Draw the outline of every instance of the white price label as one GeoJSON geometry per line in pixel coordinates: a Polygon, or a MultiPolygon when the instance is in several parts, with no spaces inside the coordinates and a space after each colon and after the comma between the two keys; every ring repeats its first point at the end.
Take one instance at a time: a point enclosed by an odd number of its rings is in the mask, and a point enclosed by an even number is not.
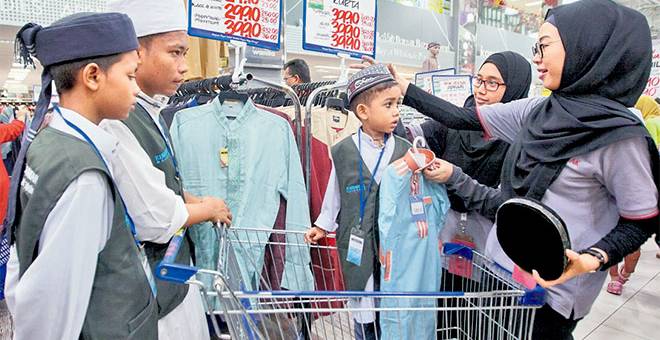
{"type": "Polygon", "coordinates": [[[303,36],[303,49],[330,54],[344,53],[357,57],[364,55],[375,57],[376,17],[376,0],[303,0],[304,9],[303,16],[304,23],[303,36]]]}
{"type": "Polygon", "coordinates": [[[282,0],[189,0],[189,23],[188,34],[194,36],[225,41],[233,40],[246,42],[248,45],[273,50],[280,50],[280,39],[282,4],[282,0]]]}

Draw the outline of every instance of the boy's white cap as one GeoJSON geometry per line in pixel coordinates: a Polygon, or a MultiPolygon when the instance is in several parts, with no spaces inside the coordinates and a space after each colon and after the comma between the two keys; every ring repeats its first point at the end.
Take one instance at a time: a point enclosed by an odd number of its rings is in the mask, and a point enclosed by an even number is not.
{"type": "Polygon", "coordinates": [[[109,0],[107,9],[111,12],[118,12],[127,14],[133,22],[137,37],[142,37],[154,34],[165,33],[175,31],[187,31],[188,24],[185,6],[183,0],[109,0]]]}

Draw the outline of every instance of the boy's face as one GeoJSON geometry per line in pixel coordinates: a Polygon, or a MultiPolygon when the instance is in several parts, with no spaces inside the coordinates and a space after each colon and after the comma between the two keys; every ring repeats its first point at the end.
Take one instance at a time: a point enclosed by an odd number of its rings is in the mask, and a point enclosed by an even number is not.
{"type": "Polygon", "coordinates": [[[151,96],[158,94],[166,96],[172,96],[185,79],[184,75],[188,70],[185,58],[189,48],[187,32],[182,31],[176,31],[156,35],[150,38],[146,43],[140,45],[139,52],[141,62],[137,74],[139,87],[146,93],[151,96]]]}
{"type": "Polygon", "coordinates": [[[357,108],[357,114],[362,122],[364,128],[377,133],[389,134],[393,132],[397,125],[400,117],[399,108],[402,98],[402,92],[398,86],[394,86],[374,94],[371,100],[368,104],[360,104],[357,108]]]}
{"type": "Polygon", "coordinates": [[[96,97],[100,101],[98,106],[104,119],[127,119],[129,111],[133,110],[139,90],[136,81],[136,73],[139,59],[136,51],[123,53],[120,60],[115,63],[106,70],[104,80],[99,84],[98,93],[96,97]]]}

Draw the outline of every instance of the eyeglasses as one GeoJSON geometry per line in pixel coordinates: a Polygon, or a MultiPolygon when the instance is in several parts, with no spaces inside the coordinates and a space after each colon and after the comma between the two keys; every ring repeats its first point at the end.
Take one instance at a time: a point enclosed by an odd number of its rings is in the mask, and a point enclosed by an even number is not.
{"type": "Polygon", "coordinates": [[[479,88],[483,85],[485,84],[485,89],[490,92],[494,92],[498,90],[500,86],[506,86],[506,84],[497,82],[493,80],[484,80],[480,78],[474,76],[473,81],[473,85],[475,88],[479,88]]]}
{"type": "Polygon", "coordinates": [[[293,76],[285,76],[284,75],[283,80],[285,83],[288,79],[296,77],[296,75],[291,75],[293,76]]]}
{"type": "Polygon", "coordinates": [[[543,59],[544,55],[544,49],[550,45],[551,44],[556,42],[558,41],[553,41],[543,44],[539,43],[541,42],[536,42],[534,46],[532,46],[532,55],[534,58],[537,54],[540,55],[541,59],[543,59]]]}

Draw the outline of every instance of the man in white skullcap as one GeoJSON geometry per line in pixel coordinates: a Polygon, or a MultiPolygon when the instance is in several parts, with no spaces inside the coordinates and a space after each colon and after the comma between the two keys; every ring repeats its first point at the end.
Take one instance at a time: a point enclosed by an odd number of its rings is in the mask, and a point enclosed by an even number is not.
{"type": "MultiPolygon", "coordinates": [[[[231,216],[223,200],[210,197],[198,198],[184,192],[168,129],[160,115],[161,103],[153,98],[157,95],[172,96],[181,84],[188,69],[185,62],[185,57],[188,50],[187,19],[183,0],[110,0],[107,7],[110,11],[128,14],[133,22],[139,44],[138,53],[140,64],[136,73],[136,81],[141,90],[134,109],[124,121],[104,121],[100,126],[120,140],[122,145],[119,156],[120,161],[113,165],[118,181],[118,187],[126,201],[127,208],[136,219],[137,236],[143,241],[149,261],[154,269],[163,258],[173,236],[182,226],[189,226],[205,221],[231,223],[231,216]]],[[[158,329],[159,339],[209,339],[209,332],[200,294],[196,286],[183,285],[157,280],[157,297],[159,316],[158,329]]],[[[194,246],[190,237],[186,235],[174,263],[184,265],[191,265],[194,246]]]]}

